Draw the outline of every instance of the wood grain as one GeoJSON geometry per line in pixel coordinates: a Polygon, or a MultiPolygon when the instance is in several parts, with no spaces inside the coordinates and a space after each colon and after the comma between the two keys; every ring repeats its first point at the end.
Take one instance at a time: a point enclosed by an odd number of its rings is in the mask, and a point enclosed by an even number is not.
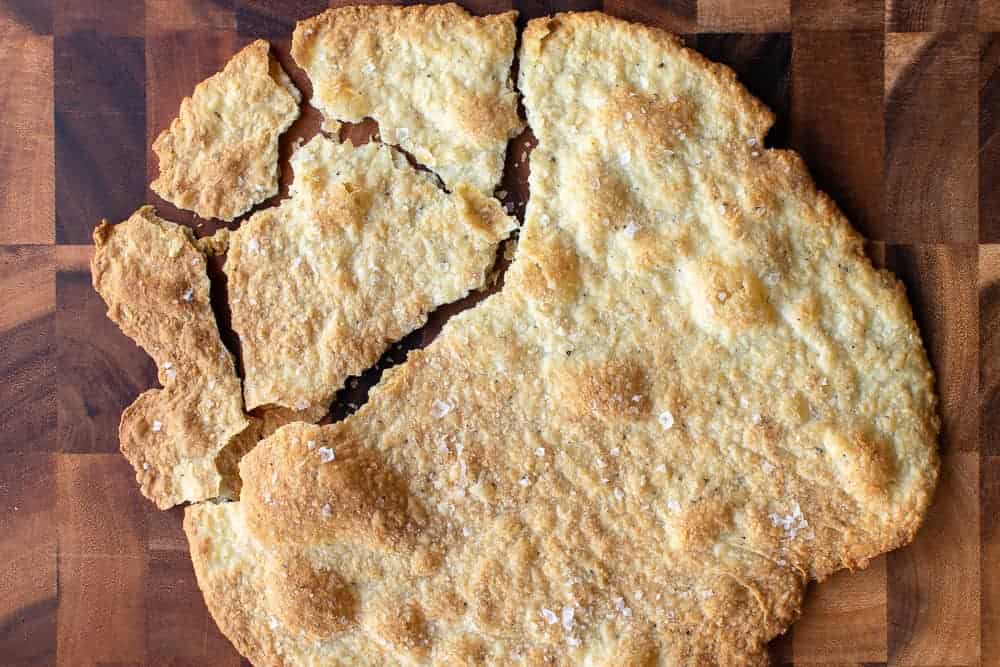
{"type": "Polygon", "coordinates": [[[975,34],[889,33],[886,37],[885,58],[886,240],[918,240],[926,242],[974,242],[978,240],[977,218],[978,198],[976,163],[977,148],[978,106],[978,38],[975,34]]]}
{"type": "Polygon", "coordinates": [[[882,213],[883,191],[883,116],[882,111],[883,33],[855,32],[806,32],[794,32],[791,127],[792,145],[801,152],[820,188],[829,193],[863,234],[872,239],[885,240],[893,235],[886,227],[882,213]]]}
{"type": "Polygon", "coordinates": [[[0,117],[0,174],[8,175],[0,183],[0,220],[10,221],[0,227],[0,244],[54,243],[54,185],[52,177],[54,160],[53,137],[53,93],[51,83],[53,72],[53,39],[51,35],[37,34],[32,29],[0,14],[0,39],[10,54],[10,60],[0,72],[0,107],[5,111],[0,117]]]}
{"type": "MultiPolygon", "coordinates": [[[[0,0],[0,288],[0,590],[0,663],[18,665],[246,665],[212,622],[194,580],[181,527],[182,510],[158,512],[138,494],[133,472],[116,450],[120,410],[156,381],[153,363],[106,318],[103,304],[90,285],[91,229],[101,217],[120,221],[147,200],[168,218],[210,234],[219,225],[176,210],[147,190],[158,169],[149,145],[196,83],[221,68],[233,52],[258,37],[270,39],[277,57],[307,97],[310,83],[287,55],[294,21],[346,0],[0,0]]],[[[1000,437],[1000,244],[1000,201],[1000,3],[996,0],[658,0],[477,0],[466,5],[478,14],[518,7],[523,21],[557,11],[597,9],[681,33],[690,46],[734,68],[746,86],[779,116],[767,144],[801,151],[817,181],[872,241],[867,248],[877,264],[894,270],[905,283],[935,371],[941,397],[943,473],[935,504],[914,545],[875,560],[863,573],[842,573],[811,589],[802,620],[769,647],[775,665],[1000,665],[1000,437]]],[[[451,315],[481,298],[476,296],[433,314],[427,327],[394,346],[379,364],[339,394],[330,418],[342,418],[361,402],[382,371],[432,339],[451,315]]],[[[524,214],[532,139],[529,131],[512,144],[503,189],[517,216],[524,214]]],[[[280,143],[282,157],[319,129],[319,112],[305,104],[302,117],[280,143]]],[[[213,299],[226,332],[225,283],[213,261],[213,299]]],[[[366,123],[342,134],[365,141],[376,128],[366,123]]],[[[283,193],[292,175],[284,169],[283,193]]]]}

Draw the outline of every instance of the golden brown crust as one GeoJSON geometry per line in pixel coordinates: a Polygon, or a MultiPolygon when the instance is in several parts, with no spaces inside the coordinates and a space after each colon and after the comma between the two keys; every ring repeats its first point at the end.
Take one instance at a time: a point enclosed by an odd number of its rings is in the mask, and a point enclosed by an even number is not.
{"type": "Polygon", "coordinates": [[[389,345],[425,323],[428,312],[483,286],[500,242],[515,228],[515,220],[505,214],[498,202],[461,183],[449,194],[440,190],[426,173],[415,171],[397,151],[374,143],[356,147],[319,136],[297,150],[291,159],[295,177],[290,198],[279,207],[258,212],[234,234],[226,265],[233,324],[241,339],[245,372],[245,395],[248,408],[272,404],[298,409],[328,404],[349,376],[357,375],[375,363],[389,345]]]}
{"type": "Polygon", "coordinates": [[[524,128],[517,114],[517,97],[509,78],[516,40],[514,12],[474,18],[456,4],[427,6],[361,6],[337,8],[298,23],[293,36],[292,56],[308,74],[313,84],[313,102],[332,124],[323,128],[332,131],[337,120],[359,122],[369,116],[378,122],[382,139],[410,152],[418,161],[436,172],[450,189],[465,181],[485,193],[491,193],[501,178],[507,142],[524,128]]]}
{"type": "Polygon", "coordinates": [[[189,229],[159,219],[150,205],[139,209],[128,221],[112,226],[104,222],[93,232],[96,249],[92,264],[93,285],[108,305],[108,316],[156,361],[162,389],[148,390],[123,412],[119,433],[122,451],[135,468],[141,491],[163,509],[181,502],[202,500],[218,495],[221,479],[214,460],[223,447],[248,425],[242,407],[239,382],[229,353],[222,344],[211,305],[205,259],[189,229]]]}
{"type": "Polygon", "coordinates": [[[161,197],[179,207],[193,211],[201,217],[231,220],[278,192],[278,138],[298,118],[301,95],[278,63],[269,53],[269,44],[263,40],[257,40],[236,54],[223,70],[198,85],[191,97],[182,100],[179,116],[158,137],[152,146],[160,161],[160,176],[149,186],[161,197]]]}
{"type": "Polygon", "coordinates": [[[909,542],[926,513],[938,472],[934,379],[899,281],[872,268],[844,217],[814,185],[797,155],[760,146],[772,116],[736,83],[731,72],[692,53],[661,32],[590,12],[529,22],[522,45],[520,87],[538,144],[532,155],[530,200],[515,260],[502,292],[450,320],[436,341],[384,375],[365,406],[344,422],[323,427],[289,424],[261,443],[240,465],[246,486],[240,503],[192,508],[185,523],[200,584],[222,629],[252,661],[283,664],[766,664],[765,644],[799,617],[805,584],[909,542]],[[301,621],[312,609],[274,570],[274,553],[309,561],[294,584],[332,591],[346,613],[321,643],[301,621]],[[272,602],[268,589],[287,591],[272,602]]]}

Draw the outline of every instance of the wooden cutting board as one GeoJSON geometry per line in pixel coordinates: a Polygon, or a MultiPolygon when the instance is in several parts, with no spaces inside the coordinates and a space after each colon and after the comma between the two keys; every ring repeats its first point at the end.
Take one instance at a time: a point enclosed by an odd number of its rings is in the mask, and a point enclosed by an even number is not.
{"type": "MultiPolygon", "coordinates": [[[[157,168],[148,145],[176,114],[181,98],[243,45],[258,37],[269,38],[298,85],[308,92],[308,82],[287,56],[293,22],[326,8],[327,2],[282,0],[0,0],[0,434],[0,664],[239,664],[240,658],[216,628],[197,589],[180,526],[182,510],[159,512],[139,495],[130,467],[116,451],[120,411],[156,380],[154,365],[104,316],[104,305],[90,287],[91,229],[100,218],[122,220],[144,201],[156,204],[162,216],[209,231],[215,228],[165,204],[146,189],[157,168]]],[[[935,504],[914,545],[875,560],[866,572],[839,575],[811,591],[802,620],[771,647],[775,664],[1000,665],[1000,131],[1000,34],[1000,1],[968,1],[680,0],[650,4],[632,0],[597,2],[514,2],[523,19],[559,10],[594,8],[682,33],[690,46],[734,68],[744,83],[779,114],[768,144],[801,151],[817,180],[869,239],[873,261],[897,272],[905,281],[936,372],[941,396],[943,472],[935,504]]],[[[426,343],[452,308],[389,353],[382,366],[402,360],[407,349],[426,343]]],[[[317,114],[309,112],[282,144],[287,157],[291,139],[316,132],[317,114]]],[[[521,203],[526,195],[523,168],[507,178],[508,200],[521,203]]],[[[346,414],[378,374],[372,371],[334,410],[346,414]]],[[[468,2],[479,13],[509,9],[505,0],[468,2]]],[[[512,151],[514,160],[531,147],[524,139],[512,151]]]]}

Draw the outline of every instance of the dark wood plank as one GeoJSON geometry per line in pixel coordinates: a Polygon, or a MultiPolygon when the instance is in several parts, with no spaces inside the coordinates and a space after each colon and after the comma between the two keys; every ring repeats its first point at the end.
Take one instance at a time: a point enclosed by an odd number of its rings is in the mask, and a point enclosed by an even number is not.
{"type": "Polygon", "coordinates": [[[1000,570],[1000,456],[982,456],[980,473],[981,483],[981,562],[981,655],[982,665],[993,665],[1000,664],[1000,577],[995,576],[1000,570]]]}
{"type": "Polygon", "coordinates": [[[51,246],[0,247],[0,333],[0,419],[0,453],[53,451],[57,446],[54,425],[56,403],[55,331],[54,252],[51,246]]]}
{"type": "Polygon", "coordinates": [[[0,244],[52,243],[54,239],[53,140],[53,108],[52,77],[53,73],[52,36],[36,34],[31,25],[18,22],[38,20],[34,16],[6,18],[0,13],[0,34],[8,54],[5,66],[0,71],[0,157],[0,221],[9,221],[0,225],[0,244]]]}
{"type": "Polygon", "coordinates": [[[790,30],[791,25],[791,17],[790,0],[761,0],[753,3],[742,0],[698,0],[698,22],[700,31],[741,32],[778,32],[790,30]]]}
{"type": "Polygon", "coordinates": [[[977,29],[984,32],[991,31],[1000,31],[1000,3],[995,0],[979,0],[977,19],[977,29]]]}
{"type": "Polygon", "coordinates": [[[980,431],[982,453],[1000,457],[1000,245],[980,245],[978,273],[979,297],[979,388],[981,412],[980,431]]]}
{"type": "Polygon", "coordinates": [[[60,2],[54,16],[54,28],[57,35],[63,35],[84,31],[96,32],[107,35],[141,37],[144,33],[144,2],[140,0],[73,0],[69,2],[60,2]]]}
{"type": "Polygon", "coordinates": [[[792,26],[796,30],[833,30],[840,31],[883,30],[884,6],[883,0],[847,0],[835,3],[828,0],[792,0],[791,5],[792,26]]]}
{"type": "Polygon", "coordinates": [[[90,244],[92,229],[101,218],[124,219],[142,202],[145,191],[145,63],[143,38],[125,37],[86,31],[57,35],[54,42],[55,72],[55,100],[56,238],[58,243],[90,244]]]}
{"type": "MultiPolygon", "coordinates": [[[[167,32],[190,31],[201,33],[208,31],[233,31],[236,27],[234,8],[236,0],[145,0],[145,15],[146,37],[167,32]]],[[[196,56],[200,54],[192,53],[187,55],[196,56]]]]}
{"type": "Polygon", "coordinates": [[[939,34],[891,33],[886,35],[885,72],[885,135],[886,239],[931,242],[974,242],[978,239],[977,218],[978,206],[976,160],[978,143],[977,125],[978,39],[975,34],[939,34]]]}
{"type": "Polygon", "coordinates": [[[819,187],[830,195],[843,210],[855,227],[868,237],[877,240],[885,240],[889,235],[883,222],[883,154],[882,77],[883,37],[881,33],[855,32],[797,32],[793,36],[791,147],[801,153],[819,187]]]}
{"type": "Polygon", "coordinates": [[[886,590],[886,559],[881,557],[874,560],[865,571],[855,572],[842,571],[821,584],[810,585],[801,620],[794,627],[794,656],[796,664],[831,664],[843,662],[867,663],[885,661],[887,657],[886,590]]]}
{"type": "Polygon", "coordinates": [[[55,0],[0,0],[0,16],[6,21],[17,25],[37,35],[53,35],[54,10],[55,0]]]}
{"type": "Polygon", "coordinates": [[[979,453],[952,450],[943,453],[941,474],[935,500],[924,523],[912,544],[887,555],[888,581],[888,663],[895,665],[979,665],[980,632],[979,453]]]}
{"type": "Polygon", "coordinates": [[[974,30],[976,24],[977,4],[976,0],[886,0],[886,29],[893,32],[921,32],[974,30]]]}
{"type": "Polygon", "coordinates": [[[94,452],[113,453],[118,451],[117,429],[121,413],[145,389],[158,386],[154,362],[108,319],[104,302],[92,288],[89,268],[84,265],[58,271],[56,278],[57,302],[56,326],[58,333],[58,411],[59,447],[63,452],[85,453],[94,452]]]}
{"type": "Polygon", "coordinates": [[[0,507],[5,508],[0,514],[0,560],[4,565],[0,573],[0,655],[5,665],[47,665],[55,663],[57,622],[57,541],[54,494],[55,480],[54,460],[52,456],[33,454],[0,454],[0,507]]]}
{"type": "Polygon", "coordinates": [[[886,248],[885,265],[903,281],[936,376],[936,388],[939,398],[938,409],[942,419],[941,448],[977,452],[980,419],[979,410],[979,387],[969,379],[978,375],[979,351],[979,310],[975,292],[967,287],[975,284],[977,279],[977,246],[971,245],[889,244],[886,248]]]}
{"type": "Polygon", "coordinates": [[[240,655],[233,646],[221,633],[209,613],[195,578],[189,553],[185,551],[151,551],[147,565],[144,598],[146,635],[145,642],[147,664],[191,665],[236,666],[240,664],[240,655]]]}
{"type": "Polygon", "coordinates": [[[979,241],[985,243],[1000,243],[1000,33],[980,34],[979,120],[978,187],[979,241]]]}
{"type": "Polygon", "coordinates": [[[679,34],[697,32],[698,18],[698,5],[697,0],[676,0],[669,2],[648,2],[644,0],[604,0],[604,11],[620,18],[656,26],[668,31],[679,34]]]}

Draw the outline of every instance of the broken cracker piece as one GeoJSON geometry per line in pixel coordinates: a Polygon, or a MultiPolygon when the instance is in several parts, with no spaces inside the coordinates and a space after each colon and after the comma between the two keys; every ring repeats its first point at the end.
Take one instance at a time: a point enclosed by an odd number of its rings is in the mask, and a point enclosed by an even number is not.
{"type": "Polygon", "coordinates": [[[295,152],[291,160],[295,176],[289,198],[278,207],[258,212],[231,235],[230,251],[224,269],[228,277],[233,327],[240,336],[245,372],[245,396],[248,409],[271,404],[297,409],[329,404],[346,379],[372,366],[391,343],[424,324],[429,312],[483,286],[499,244],[517,224],[503,212],[498,202],[461,183],[451,195],[440,190],[430,175],[412,168],[400,153],[377,143],[357,147],[318,136],[295,152]]]}
{"type": "Polygon", "coordinates": [[[229,221],[278,193],[278,139],[299,116],[300,94],[280,65],[270,54],[268,41],[257,40],[236,54],[222,71],[205,80],[196,87],[192,96],[182,101],[179,116],[159,136],[152,146],[160,161],[160,175],[151,185],[152,190],[166,200],[181,208],[193,211],[203,218],[218,218],[229,221]]]}
{"type": "Polygon", "coordinates": [[[235,373],[232,357],[221,341],[211,304],[205,258],[188,228],[159,219],[151,206],[145,206],[118,226],[102,222],[93,233],[96,249],[91,266],[94,286],[106,302],[109,317],[155,360],[162,389],[147,390],[123,412],[119,432],[121,449],[135,469],[142,492],[162,509],[184,502],[217,497],[221,480],[214,459],[230,440],[249,425],[242,409],[240,382],[235,373]]]}
{"type": "Polygon", "coordinates": [[[382,140],[401,147],[439,175],[450,190],[464,181],[489,194],[501,180],[507,141],[520,133],[524,126],[517,113],[517,98],[509,77],[516,40],[514,11],[476,18],[455,4],[432,6],[358,6],[332,9],[297,24],[292,43],[292,57],[308,74],[314,87],[311,102],[325,114],[328,132],[337,129],[336,121],[359,122],[369,116],[377,121],[382,140]]]}

